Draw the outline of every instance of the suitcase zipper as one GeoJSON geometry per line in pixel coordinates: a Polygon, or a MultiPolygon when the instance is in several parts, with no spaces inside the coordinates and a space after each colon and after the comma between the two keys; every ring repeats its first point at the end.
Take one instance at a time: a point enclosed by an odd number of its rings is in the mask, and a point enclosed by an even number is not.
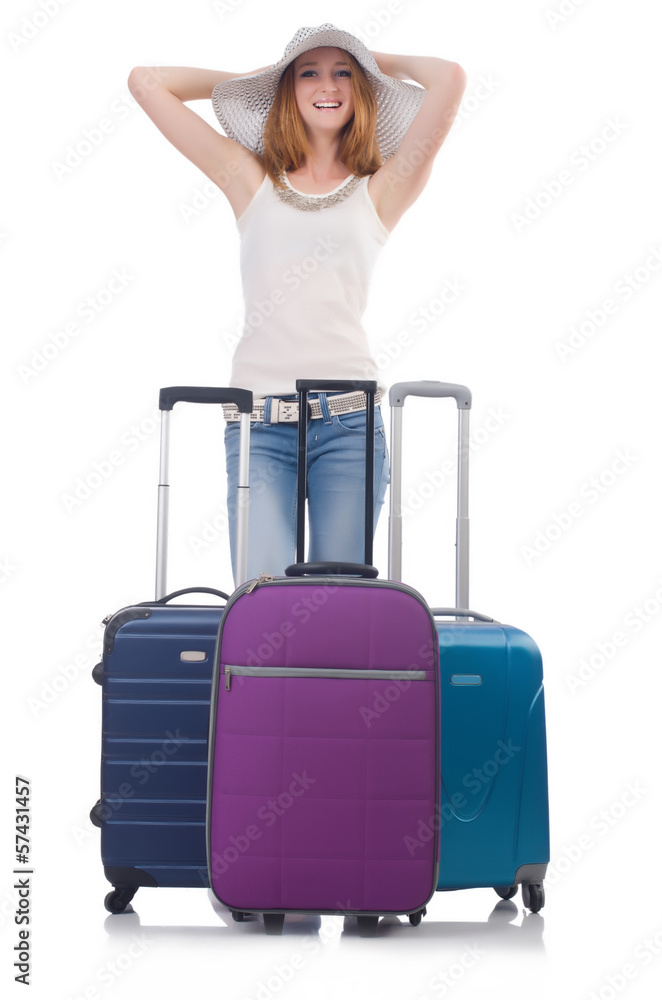
{"type": "Polygon", "coordinates": [[[246,594],[252,593],[255,588],[261,583],[270,582],[274,581],[275,577],[273,575],[265,573],[261,573],[258,578],[254,579],[247,587],[244,592],[246,594]]]}
{"type": "Polygon", "coordinates": [[[365,669],[335,668],[305,668],[256,667],[250,666],[226,665],[224,669],[225,677],[225,690],[231,691],[231,676],[295,677],[319,678],[354,679],[409,680],[426,680],[426,672],[422,670],[384,669],[369,670],[365,669]]]}

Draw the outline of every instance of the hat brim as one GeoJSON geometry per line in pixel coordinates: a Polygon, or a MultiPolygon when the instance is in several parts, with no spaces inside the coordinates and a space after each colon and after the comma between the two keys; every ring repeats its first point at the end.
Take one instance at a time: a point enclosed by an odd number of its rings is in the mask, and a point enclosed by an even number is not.
{"type": "Polygon", "coordinates": [[[226,135],[256,153],[262,154],[264,127],[283,71],[298,56],[314,48],[325,46],[341,48],[353,55],[363,68],[374,91],[378,106],[376,136],[381,155],[384,161],[394,155],[424,99],[426,91],[418,85],[387,76],[381,72],[374,58],[362,42],[354,36],[331,25],[324,25],[319,28],[301,28],[292,39],[279,62],[258,73],[218,83],[212,91],[211,99],[214,112],[226,135]]]}

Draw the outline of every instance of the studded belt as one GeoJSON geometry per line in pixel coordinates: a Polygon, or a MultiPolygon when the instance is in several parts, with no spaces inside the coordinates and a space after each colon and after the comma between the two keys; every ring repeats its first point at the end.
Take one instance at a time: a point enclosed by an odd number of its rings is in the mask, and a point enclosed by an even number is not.
{"type": "MultiPolygon", "coordinates": [[[[340,415],[364,410],[366,406],[366,396],[361,390],[342,394],[327,396],[328,409],[331,415],[340,415]]],[[[270,423],[288,422],[293,423],[298,422],[299,410],[299,400],[288,400],[272,397],[270,423]]],[[[265,399],[255,399],[250,421],[264,422],[265,399]]],[[[318,398],[312,398],[308,400],[309,418],[318,419],[323,416],[321,404],[318,398]]],[[[239,421],[240,414],[235,404],[223,404],[223,410],[226,421],[239,421]]],[[[381,389],[375,393],[375,406],[379,405],[382,397],[381,389]]]]}

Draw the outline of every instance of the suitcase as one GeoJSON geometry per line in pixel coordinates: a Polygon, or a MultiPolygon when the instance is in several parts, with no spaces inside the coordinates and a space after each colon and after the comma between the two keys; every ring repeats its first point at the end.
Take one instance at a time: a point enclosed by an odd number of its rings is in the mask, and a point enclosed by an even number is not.
{"type": "MultiPolygon", "coordinates": [[[[381,914],[408,914],[412,924],[418,924],[437,885],[438,876],[439,740],[438,644],[433,617],[421,595],[405,585],[377,579],[372,565],[372,447],[367,447],[365,564],[312,564],[302,562],[306,455],[306,418],[299,424],[298,562],[281,577],[260,577],[237,589],[228,603],[220,629],[212,697],[208,807],[208,864],[212,891],[238,921],[261,912],[267,933],[281,933],[285,912],[356,915],[361,936],[374,935],[381,914]],[[424,845],[412,847],[422,828],[428,831],[424,845]]],[[[298,381],[300,414],[306,413],[308,391],[343,391],[347,384],[298,381]]],[[[350,385],[367,393],[367,442],[373,442],[375,382],[350,385]]]]}
{"type": "Polygon", "coordinates": [[[101,797],[91,811],[91,821],[101,829],[101,855],[105,875],[114,887],[104,900],[108,912],[122,913],[140,886],[208,886],[205,830],[209,709],[214,650],[227,593],[209,588],[189,588],[166,595],[169,475],[169,416],[177,401],[204,403],[235,402],[241,411],[242,457],[238,494],[238,572],[245,578],[247,552],[248,446],[252,393],[245,390],[192,387],[171,387],[160,391],[161,445],[157,524],[156,600],[123,608],[104,620],[103,660],[94,668],[93,677],[102,687],[101,797]],[[191,593],[212,594],[221,600],[220,605],[169,604],[170,599],[191,593]]]}
{"type": "Polygon", "coordinates": [[[535,913],[544,905],[544,879],[550,856],[546,738],[542,659],[536,643],[527,633],[469,610],[469,544],[468,483],[470,391],[464,386],[438,382],[410,382],[394,384],[390,390],[391,422],[391,483],[389,525],[389,579],[401,578],[402,528],[402,416],[406,396],[447,397],[456,400],[459,420],[458,505],[456,528],[456,608],[433,608],[440,647],[441,719],[441,800],[439,816],[440,848],[439,890],[492,886],[502,898],[512,898],[521,884],[523,905],[535,913]]]}

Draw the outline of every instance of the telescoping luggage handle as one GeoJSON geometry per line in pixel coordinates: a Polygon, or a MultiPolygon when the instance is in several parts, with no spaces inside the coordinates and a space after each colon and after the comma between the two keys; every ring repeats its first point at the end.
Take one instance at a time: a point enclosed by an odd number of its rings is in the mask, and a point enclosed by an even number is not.
{"type": "MultiPolygon", "coordinates": [[[[402,580],[402,414],[406,396],[454,398],[458,409],[458,461],[457,484],[456,555],[456,606],[457,610],[469,608],[469,528],[468,505],[469,435],[469,413],[472,401],[470,389],[463,385],[434,381],[398,382],[390,388],[389,399],[391,410],[391,468],[389,530],[389,579],[402,580]]],[[[443,613],[451,613],[449,609],[443,609],[443,613]]]]}
{"type": "Polygon", "coordinates": [[[161,600],[166,594],[168,537],[170,431],[170,414],[176,402],[186,402],[210,404],[234,403],[240,411],[240,444],[237,503],[237,584],[245,581],[247,574],[249,476],[249,450],[250,418],[253,407],[253,394],[250,390],[228,387],[206,387],[174,386],[160,389],[159,406],[161,414],[160,467],[158,493],[156,564],[156,601],[161,600]]]}
{"type": "Polygon", "coordinates": [[[295,383],[299,398],[298,447],[297,460],[297,562],[285,570],[287,576],[296,576],[310,574],[340,574],[357,575],[373,578],[378,575],[377,569],[372,566],[373,551],[374,489],[374,437],[376,381],[366,380],[321,380],[299,379],[295,383]],[[366,461],[365,484],[365,529],[364,564],[344,563],[305,563],[305,516],[307,453],[307,416],[309,392],[346,392],[361,391],[366,394],[366,461]]]}

